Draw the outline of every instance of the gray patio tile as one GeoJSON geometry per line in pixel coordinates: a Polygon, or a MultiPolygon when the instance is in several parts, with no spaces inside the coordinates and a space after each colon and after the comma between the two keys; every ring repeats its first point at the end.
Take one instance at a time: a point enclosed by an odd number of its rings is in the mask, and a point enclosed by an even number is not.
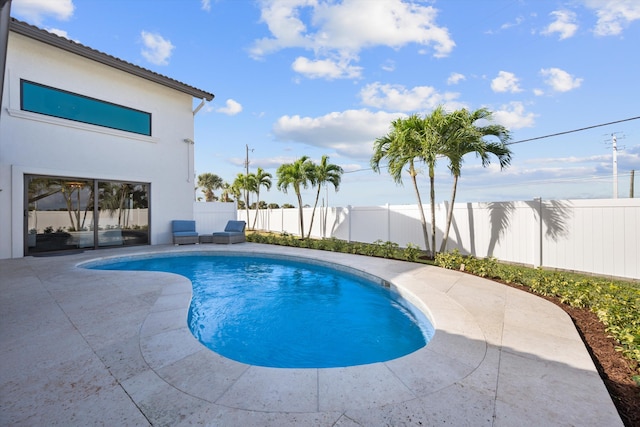
{"type": "Polygon", "coordinates": [[[248,369],[243,374],[216,403],[229,407],[259,411],[300,412],[318,412],[318,375],[315,369],[286,369],[257,367],[253,366],[248,369]]]}
{"type": "Polygon", "coordinates": [[[217,401],[246,371],[250,366],[225,358],[208,349],[204,349],[198,352],[188,356],[158,370],[157,374],[170,384],[186,393],[212,403],[217,401]]]}
{"type": "Polygon", "coordinates": [[[128,337],[124,337],[120,340],[102,344],[93,350],[116,380],[121,382],[150,369],[141,352],[139,337],[136,335],[128,337]]]}
{"type": "Polygon", "coordinates": [[[148,313],[140,330],[140,337],[146,337],[173,330],[188,327],[187,318],[187,310],[183,306],[182,308],[163,310],[156,310],[148,313]]]}
{"type": "Polygon", "coordinates": [[[387,403],[401,402],[410,399],[415,398],[415,394],[388,368],[384,364],[378,363],[374,364],[357,366],[346,368],[319,369],[318,387],[319,393],[319,411],[342,411],[352,408],[368,408],[377,406],[387,403]]]}
{"type": "Polygon", "coordinates": [[[214,404],[210,405],[189,417],[185,420],[177,425],[178,427],[195,426],[209,426],[213,427],[224,426],[249,426],[272,427],[294,427],[305,426],[328,427],[336,427],[341,424],[336,423],[342,415],[340,412],[325,412],[321,413],[315,412],[308,413],[290,412],[270,412],[243,410],[223,406],[214,404]]]}
{"type": "Polygon", "coordinates": [[[434,426],[438,425],[453,426],[492,426],[493,420],[493,399],[485,395],[471,392],[458,385],[454,385],[423,398],[418,398],[393,405],[386,405],[365,409],[349,410],[345,412],[345,416],[352,420],[359,426],[434,426]]]}
{"type": "Polygon", "coordinates": [[[200,351],[204,348],[202,344],[195,339],[187,327],[171,330],[157,334],[140,338],[140,346],[144,358],[152,369],[158,369],[171,364],[183,358],[200,351]]]}
{"type": "Polygon", "coordinates": [[[526,419],[536,420],[539,425],[565,425],[598,426],[606,425],[617,416],[602,382],[595,370],[577,369],[560,362],[536,358],[526,355],[502,353],[497,400],[503,404],[498,414],[505,421],[508,415],[521,410],[526,419]],[[584,411],[585,405],[589,407],[590,411],[584,411]]]}
{"type": "Polygon", "coordinates": [[[126,392],[136,403],[143,415],[155,426],[175,426],[206,407],[208,403],[203,400],[190,396],[180,391],[157,376],[154,371],[148,370],[121,383],[126,392]]]}

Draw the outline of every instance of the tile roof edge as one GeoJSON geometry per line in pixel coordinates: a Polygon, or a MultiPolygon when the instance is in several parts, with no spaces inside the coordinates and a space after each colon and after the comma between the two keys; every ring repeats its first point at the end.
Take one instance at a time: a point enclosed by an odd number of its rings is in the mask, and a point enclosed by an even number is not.
{"type": "Polygon", "coordinates": [[[125,61],[113,56],[49,32],[40,28],[18,20],[12,17],[9,26],[10,31],[67,51],[97,62],[176,90],[190,95],[196,98],[210,101],[214,98],[214,94],[194,87],[160,74],[125,61]]]}

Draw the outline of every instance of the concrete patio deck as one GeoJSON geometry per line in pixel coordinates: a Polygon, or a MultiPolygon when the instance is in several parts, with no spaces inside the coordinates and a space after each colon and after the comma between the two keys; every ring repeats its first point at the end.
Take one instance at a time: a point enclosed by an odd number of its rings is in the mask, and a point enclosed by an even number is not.
{"type": "Polygon", "coordinates": [[[272,426],[402,426],[407,425],[500,426],[623,426],[621,421],[585,347],[569,317],[557,306],[517,289],[455,271],[397,261],[248,243],[237,245],[152,246],[92,251],[70,255],[0,260],[0,424],[39,426],[61,425],[272,426]],[[393,283],[404,296],[425,311],[437,330],[429,345],[400,359],[356,367],[321,369],[281,369],[250,366],[221,357],[201,345],[189,332],[186,320],[191,293],[190,281],[179,275],[163,273],[87,270],[77,264],[96,259],[173,251],[265,253],[315,258],[359,269],[393,283]]]}

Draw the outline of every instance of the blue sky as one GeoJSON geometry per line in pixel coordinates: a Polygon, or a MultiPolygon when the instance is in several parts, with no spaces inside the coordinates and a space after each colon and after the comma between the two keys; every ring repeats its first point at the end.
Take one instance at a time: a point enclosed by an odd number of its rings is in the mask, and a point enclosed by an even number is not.
{"type": "MultiPolygon", "coordinates": [[[[376,0],[12,0],[12,16],[101,51],[215,94],[215,99],[200,110],[195,119],[195,173],[212,172],[231,183],[243,171],[247,145],[251,172],[260,167],[273,175],[273,188],[261,193],[261,199],[277,203],[297,203],[292,190],[287,195],[275,189],[277,167],[305,155],[318,162],[322,154],[345,169],[339,192],[322,192],[330,206],[400,204],[415,204],[415,196],[408,175],[398,187],[383,169],[379,175],[369,169],[374,139],[387,134],[391,120],[414,113],[427,114],[442,103],[448,110],[489,108],[497,122],[509,128],[515,142],[640,116],[640,0],[436,0],[430,1],[376,0]]],[[[629,197],[630,170],[640,174],[640,120],[629,121],[511,145],[513,164],[501,172],[495,161],[485,169],[473,155],[466,156],[456,198],[461,202],[544,199],[610,198],[613,192],[613,165],[612,134],[617,134],[617,165],[619,197],[629,197]]],[[[448,200],[452,181],[445,159],[438,162],[436,201],[448,200]]],[[[423,173],[418,178],[424,200],[428,200],[428,177],[423,173]]],[[[303,192],[303,203],[312,204],[315,192],[303,192]]],[[[640,191],[636,176],[636,197],[640,191]]]]}

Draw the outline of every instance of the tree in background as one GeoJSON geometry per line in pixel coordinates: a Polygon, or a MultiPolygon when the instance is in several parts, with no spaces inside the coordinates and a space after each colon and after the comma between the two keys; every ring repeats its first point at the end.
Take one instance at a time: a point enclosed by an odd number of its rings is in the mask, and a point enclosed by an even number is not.
{"type": "Polygon", "coordinates": [[[304,238],[304,230],[303,207],[301,192],[301,187],[307,188],[313,176],[314,164],[307,156],[303,156],[293,163],[281,165],[277,170],[276,173],[278,179],[277,188],[286,194],[290,186],[294,189],[298,202],[301,239],[304,238]]]}
{"type": "Polygon", "coordinates": [[[312,212],[307,238],[309,238],[311,233],[316,209],[319,200],[321,188],[328,185],[330,182],[334,187],[335,191],[339,191],[339,186],[341,181],[341,177],[343,173],[343,169],[339,166],[334,164],[328,163],[328,156],[323,155],[319,164],[314,165],[311,181],[313,185],[317,186],[317,191],[315,201],[312,212]]]}
{"type": "Polygon", "coordinates": [[[490,123],[492,119],[492,113],[484,108],[471,112],[465,109],[457,110],[449,114],[451,124],[450,131],[442,149],[442,153],[449,161],[449,168],[454,178],[450,205],[448,209],[446,226],[441,246],[440,252],[446,251],[449,232],[452,221],[457,185],[461,172],[463,158],[466,154],[473,153],[481,159],[483,167],[490,165],[490,155],[496,156],[499,162],[501,170],[508,166],[511,161],[511,151],[505,145],[510,138],[510,133],[504,126],[490,123]],[[500,142],[487,142],[484,137],[497,137],[500,142]],[[482,127],[477,122],[488,123],[482,127]]]}
{"type": "Polygon", "coordinates": [[[225,182],[221,188],[222,192],[220,198],[221,202],[231,202],[234,200],[230,197],[238,198],[234,192],[234,188],[229,183],[225,182]]]}
{"type": "Polygon", "coordinates": [[[261,206],[260,199],[260,188],[263,186],[270,190],[272,183],[271,179],[272,175],[260,168],[258,168],[255,174],[250,174],[253,175],[253,179],[255,185],[254,190],[256,194],[256,211],[252,228],[255,229],[257,221],[259,210],[261,206]]]}
{"type": "MultiPolygon", "coordinates": [[[[255,192],[255,180],[252,174],[248,174],[238,173],[234,182],[231,186],[239,193],[244,192],[245,198],[244,202],[243,202],[247,217],[247,226],[249,223],[249,193],[255,192]]],[[[238,208],[241,208],[239,200],[238,202],[238,208]]]]}
{"type": "Polygon", "coordinates": [[[206,202],[211,202],[217,200],[217,199],[213,191],[218,189],[222,189],[224,185],[223,179],[217,175],[212,173],[203,173],[198,176],[198,187],[202,188],[204,193],[206,202]]]}
{"type": "Polygon", "coordinates": [[[423,120],[417,115],[413,115],[407,118],[400,118],[393,121],[389,132],[383,137],[375,139],[374,146],[374,152],[370,162],[374,171],[380,172],[381,162],[386,161],[389,173],[396,184],[402,185],[402,173],[406,166],[416,194],[421,221],[426,252],[430,251],[429,241],[426,220],[417,181],[418,171],[415,166],[415,162],[425,159],[423,151],[423,120]]]}

